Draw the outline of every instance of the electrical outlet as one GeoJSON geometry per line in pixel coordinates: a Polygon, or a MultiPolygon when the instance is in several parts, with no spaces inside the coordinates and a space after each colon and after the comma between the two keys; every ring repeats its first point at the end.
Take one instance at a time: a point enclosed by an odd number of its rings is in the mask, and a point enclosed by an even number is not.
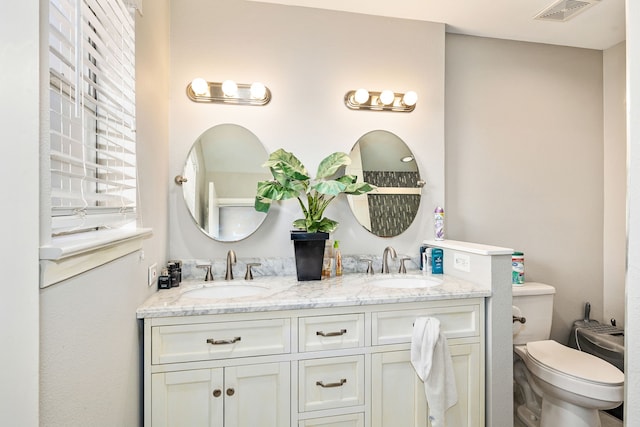
{"type": "Polygon", "coordinates": [[[462,254],[458,253],[454,253],[454,268],[458,270],[466,272],[470,272],[470,259],[469,255],[462,254]]]}
{"type": "Polygon", "coordinates": [[[148,267],[148,286],[152,286],[155,282],[157,279],[157,263],[154,263],[148,267]]]}

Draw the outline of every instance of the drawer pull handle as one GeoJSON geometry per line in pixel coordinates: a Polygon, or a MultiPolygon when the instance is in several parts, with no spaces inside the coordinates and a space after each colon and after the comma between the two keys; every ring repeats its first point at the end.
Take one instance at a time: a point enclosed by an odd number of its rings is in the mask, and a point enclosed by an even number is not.
{"type": "Polygon", "coordinates": [[[347,331],[346,329],[342,329],[338,332],[331,332],[325,333],[322,331],[317,331],[316,334],[318,336],[328,337],[339,336],[343,335],[347,333],[347,331]]]}
{"type": "Polygon", "coordinates": [[[225,340],[221,340],[207,339],[206,341],[208,344],[217,345],[233,344],[239,341],[241,341],[241,337],[235,337],[232,339],[225,340]]]}
{"type": "Polygon", "coordinates": [[[216,398],[221,396],[222,392],[220,389],[215,389],[213,392],[213,396],[216,397],[216,398]]]}
{"type": "Polygon", "coordinates": [[[340,380],[340,382],[324,384],[322,381],[318,381],[317,380],[316,385],[321,387],[324,388],[328,388],[339,387],[343,385],[347,382],[347,379],[344,379],[344,378],[340,380]]]}

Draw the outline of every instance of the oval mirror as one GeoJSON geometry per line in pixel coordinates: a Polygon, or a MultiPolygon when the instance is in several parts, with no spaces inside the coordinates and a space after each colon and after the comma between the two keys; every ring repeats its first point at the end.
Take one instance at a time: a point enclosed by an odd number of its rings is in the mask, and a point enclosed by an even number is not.
{"type": "Polygon", "coordinates": [[[377,186],[377,190],[367,194],[356,196],[347,196],[352,212],[360,224],[370,232],[381,237],[391,237],[399,235],[407,229],[416,217],[420,203],[422,183],[414,155],[402,139],[390,132],[382,130],[374,130],[363,135],[356,143],[350,152],[351,164],[347,168],[347,173],[357,175],[358,179],[377,186]]]}
{"type": "Polygon", "coordinates": [[[254,202],[257,181],[270,179],[271,175],[261,166],[268,158],[268,153],[260,141],[252,132],[241,126],[233,124],[221,124],[206,130],[194,143],[185,162],[182,185],[184,198],[189,211],[197,224],[204,233],[217,241],[232,242],[244,239],[257,230],[266,217],[265,213],[255,211],[254,202]]]}

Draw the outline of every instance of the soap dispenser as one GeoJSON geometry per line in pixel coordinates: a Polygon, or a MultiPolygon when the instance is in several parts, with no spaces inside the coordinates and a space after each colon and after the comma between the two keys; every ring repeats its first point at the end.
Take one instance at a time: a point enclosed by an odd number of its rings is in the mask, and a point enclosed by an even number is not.
{"type": "Polygon", "coordinates": [[[334,248],[335,268],[335,275],[338,276],[342,276],[343,271],[342,270],[342,259],[341,252],[339,248],[339,241],[335,240],[333,247],[334,248]]]}

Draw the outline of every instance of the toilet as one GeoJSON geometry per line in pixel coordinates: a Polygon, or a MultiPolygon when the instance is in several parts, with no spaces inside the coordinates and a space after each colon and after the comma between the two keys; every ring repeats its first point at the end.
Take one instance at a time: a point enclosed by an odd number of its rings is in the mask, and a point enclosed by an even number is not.
{"type": "Polygon", "coordinates": [[[601,427],[598,411],[617,407],[623,401],[624,387],[624,373],[611,364],[590,354],[579,351],[549,339],[550,335],[555,288],[545,284],[528,282],[521,286],[512,286],[513,298],[514,390],[514,404],[517,419],[526,427],[556,427],[560,426],[583,427],[601,427]]]}

